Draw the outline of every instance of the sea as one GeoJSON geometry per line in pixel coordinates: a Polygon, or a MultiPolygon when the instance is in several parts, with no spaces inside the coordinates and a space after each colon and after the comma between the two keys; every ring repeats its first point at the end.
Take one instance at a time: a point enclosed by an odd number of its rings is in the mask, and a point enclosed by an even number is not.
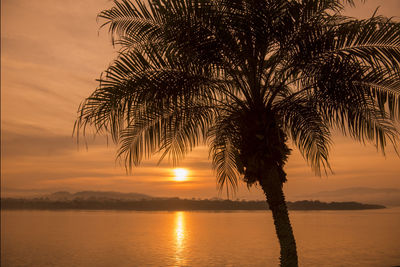
{"type": "MultiPolygon", "coordinates": [[[[221,211],[215,212],[205,211],[147,212],[129,211],[56,211],[19,210],[2,210],[1,215],[1,267],[26,266],[34,267],[55,266],[65,267],[78,266],[113,267],[134,266],[202,266],[207,267],[218,266],[279,266],[279,244],[275,233],[271,211],[221,211]]],[[[383,266],[400,266],[400,207],[377,210],[335,211],[289,211],[298,248],[299,266],[333,266],[383,266]]]]}

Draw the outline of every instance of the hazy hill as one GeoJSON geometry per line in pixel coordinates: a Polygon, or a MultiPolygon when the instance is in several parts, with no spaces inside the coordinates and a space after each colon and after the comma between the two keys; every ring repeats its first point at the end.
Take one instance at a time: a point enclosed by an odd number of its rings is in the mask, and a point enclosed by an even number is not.
{"type": "Polygon", "coordinates": [[[125,193],[110,191],[83,191],[72,193],[65,191],[61,191],[46,195],[43,197],[53,201],[68,201],[80,199],[81,200],[106,200],[104,199],[111,200],[136,200],[149,199],[153,199],[153,197],[144,194],[134,193],[125,193]]]}
{"type": "Polygon", "coordinates": [[[354,187],[350,188],[346,188],[337,190],[327,191],[323,191],[311,194],[305,195],[299,195],[291,199],[294,200],[309,199],[317,199],[323,201],[353,201],[365,203],[373,203],[390,206],[400,206],[400,189],[388,188],[380,188],[358,187],[354,187]]]}

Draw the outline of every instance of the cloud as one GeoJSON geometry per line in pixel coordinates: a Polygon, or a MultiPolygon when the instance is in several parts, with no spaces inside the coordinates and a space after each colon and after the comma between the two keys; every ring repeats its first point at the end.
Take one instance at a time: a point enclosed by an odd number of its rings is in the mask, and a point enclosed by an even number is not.
{"type": "MultiPolygon", "coordinates": [[[[63,154],[77,152],[79,148],[77,142],[76,138],[72,136],[72,130],[70,135],[57,134],[50,132],[46,129],[35,126],[20,124],[12,124],[9,128],[7,122],[5,126],[2,130],[2,158],[6,159],[18,157],[45,157],[58,156],[63,154]]],[[[99,137],[95,139],[88,139],[88,145],[95,149],[98,146],[104,147],[107,143],[104,137],[99,137]]]]}
{"type": "Polygon", "coordinates": [[[51,156],[58,155],[74,149],[74,143],[71,136],[44,135],[40,136],[31,135],[27,135],[12,133],[5,131],[3,134],[4,138],[2,142],[2,153],[4,158],[16,157],[39,156],[51,156]]]}

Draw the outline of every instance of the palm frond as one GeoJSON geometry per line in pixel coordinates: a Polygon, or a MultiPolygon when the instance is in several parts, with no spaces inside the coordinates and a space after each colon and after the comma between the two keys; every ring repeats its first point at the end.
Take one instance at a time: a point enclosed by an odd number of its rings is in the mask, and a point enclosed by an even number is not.
{"type": "Polygon", "coordinates": [[[304,68],[313,64],[333,57],[346,59],[350,58],[361,65],[367,67],[382,68],[386,70],[391,70],[400,71],[400,24],[383,17],[379,16],[364,20],[352,20],[341,18],[333,24],[328,24],[316,25],[312,28],[307,28],[298,34],[298,38],[292,40],[291,44],[293,48],[291,58],[291,60],[287,63],[294,67],[304,68]]]}
{"type": "Polygon", "coordinates": [[[326,172],[331,169],[328,161],[329,155],[329,150],[331,143],[331,136],[328,125],[326,125],[324,118],[315,108],[312,104],[314,102],[306,97],[299,96],[288,101],[288,100],[277,103],[275,107],[281,115],[283,127],[300,151],[305,159],[309,162],[312,168],[317,175],[321,175],[321,171],[326,172]]]}
{"type": "Polygon", "coordinates": [[[387,112],[390,114],[390,119],[395,120],[400,118],[400,76],[392,71],[380,70],[375,70],[373,69],[365,73],[360,81],[354,81],[354,85],[364,88],[371,95],[379,109],[382,113],[387,112]]]}
{"type": "Polygon", "coordinates": [[[340,109],[333,112],[330,110],[323,110],[326,121],[329,121],[330,125],[341,130],[344,135],[348,135],[353,138],[363,143],[369,142],[374,144],[378,150],[385,154],[385,148],[388,144],[388,142],[393,145],[394,149],[397,150],[396,145],[399,140],[399,132],[387,113],[380,110],[375,103],[368,103],[368,107],[355,107],[352,109],[340,109]]]}
{"type": "MultiPolygon", "coordinates": [[[[178,163],[180,159],[193,149],[195,147],[206,140],[206,136],[212,124],[216,106],[199,105],[199,106],[184,107],[178,116],[174,116],[174,118],[167,123],[162,131],[163,133],[162,145],[160,147],[160,151],[163,151],[159,161],[160,162],[167,156],[172,159],[174,166],[178,163]]],[[[174,107],[174,114],[180,108],[174,107]]]]}
{"type": "Polygon", "coordinates": [[[127,169],[130,170],[134,166],[138,166],[141,162],[143,158],[147,158],[159,151],[163,151],[159,161],[168,155],[172,159],[175,166],[179,161],[184,156],[205,139],[206,132],[208,131],[212,114],[213,108],[205,106],[197,106],[171,107],[164,109],[157,107],[148,106],[139,112],[135,112],[134,118],[128,126],[120,131],[118,157],[123,160],[127,169]]]}
{"type": "Polygon", "coordinates": [[[225,186],[228,195],[229,197],[229,192],[236,193],[238,182],[240,177],[243,172],[243,167],[239,159],[240,152],[237,146],[237,137],[238,139],[237,130],[235,124],[237,114],[233,113],[226,113],[224,112],[216,117],[214,127],[211,128],[207,135],[210,149],[209,152],[209,156],[212,160],[212,165],[217,177],[217,187],[221,193],[225,186]]]}
{"type": "Polygon", "coordinates": [[[395,69],[393,70],[400,71],[400,24],[392,22],[388,19],[381,17],[374,17],[370,19],[359,21],[351,21],[339,26],[335,31],[336,42],[332,50],[326,53],[334,53],[341,56],[348,55],[355,57],[363,63],[372,66],[380,66],[388,70],[395,69]]]}
{"type": "Polygon", "coordinates": [[[127,0],[123,0],[120,2],[115,0],[114,2],[115,6],[110,9],[102,11],[97,17],[106,20],[101,26],[102,27],[108,26],[109,32],[111,35],[113,45],[115,41],[116,36],[117,40],[124,36],[128,36],[136,40],[151,39],[156,39],[162,25],[162,18],[153,5],[146,6],[141,0],[134,0],[133,3],[127,0]]]}

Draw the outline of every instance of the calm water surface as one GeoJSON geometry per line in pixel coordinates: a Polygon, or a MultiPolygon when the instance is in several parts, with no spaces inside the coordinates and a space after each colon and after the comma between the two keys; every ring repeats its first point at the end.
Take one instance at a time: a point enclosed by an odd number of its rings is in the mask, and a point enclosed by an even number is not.
{"type": "MultiPolygon", "coordinates": [[[[274,230],[271,213],[266,211],[216,212],[143,212],[121,211],[3,211],[1,219],[1,266],[116,266],[278,266],[279,246],[274,230]]],[[[300,266],[393,266],[400,265],[400,208],[392,208],[383,210],[355,211],[294,211],[290,212],[298,247],[300,266]]]]}

